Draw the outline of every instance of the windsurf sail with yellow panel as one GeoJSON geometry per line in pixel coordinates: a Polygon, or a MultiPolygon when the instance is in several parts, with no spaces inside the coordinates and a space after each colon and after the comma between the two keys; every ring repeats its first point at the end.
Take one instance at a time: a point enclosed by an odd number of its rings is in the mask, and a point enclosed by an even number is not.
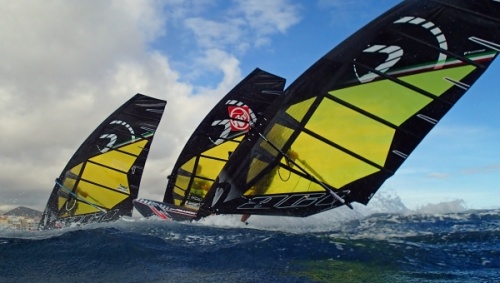
{"type": "Polygon", "coordinates": [[[61,228],[76,223],[81,224],[116,220],[122,216],[131,216],[133,208],[132,202],[137,196],[147,156],[165,107],[166,101],[139,94],[136,94],[101,123],[84,142],[69,161],[56,181],[40,222],[39,229],[61,228]]]}
{"type": "Polygon", "coordinates": [[[394,7],[355,33],[321,58],[292,83],[260,121],[263,122],[250,131],[248,139],[237,148],[203,201],[199,217],[211,214],[249,214],[297,216],[306,216],[355,202],[367,204],[386,179],[392,176],[426,135],[484,72],[500,51],[500,2],[489,0],[407,0],[394,7]]]}
{"type": "MultiPolygon", "coordinates": [[[[258,118],[267,107],[282,93],[285,83],[284,79],[257,68],[252,72],[223,97],[201,122],[188,140],[180,154],[168,178],[168,182],[162,203],[176,206],[176,211],[183,211],[178,208],[185,208],[196,212],[200,203],[232,153],[244,138],[251,126],[257,122],[258,118]]],[[[139,199],[133,202],[137,210],[145,217],[155,214],[162,217],[168,212],[161,214],[162,208],[157,201],[139,199]],[[154,204],[158,204],[155,209],[154,204]]],[[[175,217],[164,216],[170,219],[175,217]]]]}

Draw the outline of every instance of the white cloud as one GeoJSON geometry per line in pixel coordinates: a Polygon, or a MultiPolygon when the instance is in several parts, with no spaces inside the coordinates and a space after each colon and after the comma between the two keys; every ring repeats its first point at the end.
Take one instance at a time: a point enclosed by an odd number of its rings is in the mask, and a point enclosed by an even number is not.
{"type": "Polygon", "coordinates": [[[185,24],[194,34],[200,47],[211,48],[232,45],[238,45],[238,44],[243,36],[242,31],[243,21],[236,19],[232,19],[225,23],[215,21],[196,17],[198,18],[192,18],[186,19],[185,24]]]}
{"type": "Polygon", "coordinates": [[[0,129],[4,137],[0,142],[0,198],[3,203],[22,203],[40,209],[45,205],[54,180],[76,149],[98,124],[119,106],[137,92],[169,100],[161,130],[153,145],[157,153],[151,155],[151,161],[158,169],[152,168],[150,179],[146,181],[145,186],[164,188],[166,167],[172,164],[171,151],[176,150],[183,141],[177,140],[178,136],[185,137],[187,131],[174,126],[187,122],[194,114],[191,105],[197,102],[191,98],[192,87],[179,82],[179,75],[170,67],[168,58],[159,53],[148,51],[148,43],[164,33],[164,18],[159,1],[90,1],[78,2],[54,1],[41,3],[28,1],[7,2],[0,11],[0,26],[9,28],[0,28],[0,43],[3,54],[0,66],[0,129]],[[174,111],[172,105],[185,111],[174,111]]]}
{"type": "Polygon", "coordinates": [[[23,91],[15,96],[28,95],[33,96],[40,92],[51,95],[55,87],[73,87],[75,83],[87,80],[99,81],[115,66],[117,61],[125,59],[143,51],[145,42],[160,33],[161,16],[153,14],[156,8],[148,5],[134,5],[130,2],[119,3],[96,1],[75,2],[70,4],[63,1],[52,1],[41,5],[31,1],[21,2],[17,1],[6,3],[0,12],[0,25],[6,28],[0,30],[2,41],[3,62],[0,66],[2,77],[2,85],[14,84],[23,91]]]}
{"type": "MultiPolygon", "coordinates": [[[[163,2],[158,0],[151,0],[149,1],[145,0],[141,1],[133,0],[112,0],[112,8],[123,11],[124,14],[130,16],[126,18],[133,20],[125,23],[126,26],[120,26],[121,29],[128,28],[140,30],[140,35],[144,36],[144,41],[154,41],[157,37],[165,34],[164,26],[165,22],[165,17],[163,14],[163,2]]],[[[95,0],[95,3],[99,3],[99,0],[95,0]]]]}
{"type": "Polygon", "coordinates": [[[292,26],[298,23],[300,19],[297,6],[286,0],[265,1],[263,0],[247,0],[243,1],[234,1],[235,6],[226,10],[221,11],[220,14],[213,15],[209,15],[187,18],[185,22],[186,27],[194,34],[197,42],[201,47],[222,49],[227,51],[234,50],[239,53],[243,53],[252,46],[257,47],[271,43],[269,36],[279,33],[284,33],[292,26]]]}
{"type": "Polygon", "coordinates": [[[219,93],[223,92],[227,92],[229,88],[235,85],[241,80],[241,73],[239,67],[239,62],[237,58],[230,54],[222,50],[214,49],[210,49],[205,52],[204,57],[199,60],[200,65],[205,67],[207,69],[214,68],[223,72],[224,76],[222,80],[214,91],[219,93]]]}
{"type": "Polygon", "coordinates": [[[53,186],[53,181],[81,143],[101,121],[135,93],[141,93],[168,100],[168,104],[153,145],[143,180],[141,196],[158,198],[163,192],[166,182],[165,178],[185,142],[198,123],[216,102],[242,78],[238,56],[270,35],[284,32],[298,21],[296,8],[285,1],[276,1],[261,8],[254,2],[231,2],[232,8],[209,1],[174,0],[166,1],[92,1],[53,1],[41,3],[34,1],[17,1],[4,3],[0,12],[0,46],[2,52],[2,63],[0,67],[0,130],[6,138],[0,139],[0,198],[6,204],[22,200],[27,205],[42,209],[53,186]],[[186,74],[181,75],[171,66],[170,57],[151,49],[158,39],[168,40],[175,31],[184,32],[187,27],[196,37],[196,44],[189,47],[191,69],[189,75],[198,74],[198,77],[217,76],[214,84],[191,85],[184,83],[186,74]]]}
{"type": "MultiPolygon", "coordinates": [[[[53,181],[81,143],[101,121],[135,93],[141,93],[168,100],[166,110],[154,141],[143,178],[141,197],[161,199],[168,174],[186,140],[199,122],[219,99],[242,79],[240,63],[235,53],[216,46],[240,46],[241,53],[250,44],[240,32],[249,29],[240,16],[218,22],[199,17],[198,28],[205,28],[207,35],[200,35],[199,45],[191,47],[193,72],[217,74],[216,84],[212,86],[190,85],[183,82],[185,77],[175,71],[166,55],[150,49],[150,44],[159,38],[169,37],[166,22],[182,15],[196,26],[196,15],[205,13],[211,2],[185,1],[92,1],[76,2],[58,1],[44,2],[18,1],[5,3],[0,11],[0,26],[9,28],[0,28],[0,46],[4,60],[0,66],[0,129],[4,137],[0,142],[0,205],[20,204],[42,210],[53,186],[53,181]],[[196,5],[197,10],[193,11],[185,8],[196,5]]],[[[268,25],[278,25],[277,31],[283,30],[284,26],[268,21],[268,25]]]]}
{"type": "Polygon", "coordinates": [[[286,0],[276,0],[272,1],[262,0],[239,0],[237,2],[242,13],[249,24],[250,27],[254,28],[259,35],[269,35],[277,32],[284,33],[292,26],[298,23],[300,19],[298,12],[298,6],[286,0]]]}

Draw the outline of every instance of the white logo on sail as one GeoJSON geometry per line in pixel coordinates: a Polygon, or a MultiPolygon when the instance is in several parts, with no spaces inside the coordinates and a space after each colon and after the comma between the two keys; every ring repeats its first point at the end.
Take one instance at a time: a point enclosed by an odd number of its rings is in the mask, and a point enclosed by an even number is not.
{"type": "MultiPolygon", "coordinates": [[[[101,153],[104,153],[108,151],[114,146],[117,140],[117,136],[114,134],[104,134],[100,136],[100,139],[109,139],[109,141],[107,145],[103,148],[102,149],[97,146],[97,147],[101,153]]],[[[119,120],[115,120],[111,122],[110,121],[110,125],[116,124],[124,126],[128,129],[131,135],[131,140],[135,140],[135,132],[131,126],[126,122],[119,120]]]]}
{"type": "MultiPolygon", "coordinates": [[[[365,49],[363,52],[368,53],[384,53],[388,55],[386,61],[375,68],[378,72],[384,73],[388,71],[392,67],[400,60],[404,53],[400,46],[373,45],[365,49]]],[[[372,72],[370,72],[360,77],[357,72],[355,65],[354,70],[360,82],[364,83],[369,82],[373,80],[379,76],[372,72]]]]}
{"type": "Polygon", "coordinates": [[[224,189],[222,187],[218,187],[215,192],[214,199],[213,197],[212,203],[212,207],[216,206],[215,205],[219,200],[224,192],[224,189]]]}
{"type": "MultiPolygon", "coordinates": [[[[386,60],[374,69],[384,74],[391,68],[402,58],[404,51],[398,46],[374,45],[367,48],[362,52],[369,53],[386,53],[388,56],[386,60]]],[[[419,26],[427,30],[434,35],[439,45],[439,48],[443,50],[448,50],[447,40],[441,29],[431,22],[423,18],[410,16],[406,16],[394,21],[394,24],[410,24],[419,26]]],[[[372,72],[370,72],[360,77],[354,64],[354,71],[360,82],[363,83],[369,82],[380,76],[372,72]]],[[[434,69],[441,69],[445,64],[448,56],[444,53],[440,52],[437,60],[434,66],[434,69]]]]}

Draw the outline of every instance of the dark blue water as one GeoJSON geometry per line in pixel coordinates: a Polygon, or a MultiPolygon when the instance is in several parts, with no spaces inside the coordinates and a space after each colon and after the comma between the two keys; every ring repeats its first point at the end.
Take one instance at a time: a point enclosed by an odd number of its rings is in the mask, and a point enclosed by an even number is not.
{"type": "Polygon", "coordinates": [[[240,224],[235,216],[219,216],[197,223],[178,223],[155,220],[132,220],[52,231],[32,232],[0,230],[0,282],[227,282],[499,282],[500,274],[500,210],[488,210],[434,215],[410,214],[373,214],[361,217],[340,217],[335,214],[325,214],[319,217],[300,219],[252,217],[249,225],[240,224]]]}

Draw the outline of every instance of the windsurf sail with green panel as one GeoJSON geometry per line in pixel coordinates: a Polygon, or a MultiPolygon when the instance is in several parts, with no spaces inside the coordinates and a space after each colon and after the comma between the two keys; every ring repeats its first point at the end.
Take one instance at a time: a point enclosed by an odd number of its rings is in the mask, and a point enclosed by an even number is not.
{"type": "Polygon", "coordinates": [[[321,58],[293,82],[249,134],[248,139],[240,145],[222,171],[206,196],[199,212],[199,218],[211,214],[250,214],[296,216],[306,216],[355,202],[367,204],[386,179],[392,176],[426,135],[484,72],[500,51],[500,2],[489,0],[472,1],[466,0],[407,0],[394,7],[355,33],[321,58]]]}
{"type": "Polygon", "coordinates": [[[75,223],[82,224],[117,220],[120,216],[131,216],[133,208],[132,202],[137,196],[147,156],[165,107],[166,101],[139,94],[136,94],[102,122],[82,144],[69,161],[57,179],[39,224],[39,229],[61,228],[75,223]]]}
{"type": "Polygon", "coordinates": [[[182,150],[174,166],[168,182],[163,202],[196,210],[217,176],[220,172],[232,153],[244,138],[244,136],[262,113],[283,91],[286,80],[257,68],[239,83],[219,101],[217,105],[208,113],[193,133],[182,150]]]}

